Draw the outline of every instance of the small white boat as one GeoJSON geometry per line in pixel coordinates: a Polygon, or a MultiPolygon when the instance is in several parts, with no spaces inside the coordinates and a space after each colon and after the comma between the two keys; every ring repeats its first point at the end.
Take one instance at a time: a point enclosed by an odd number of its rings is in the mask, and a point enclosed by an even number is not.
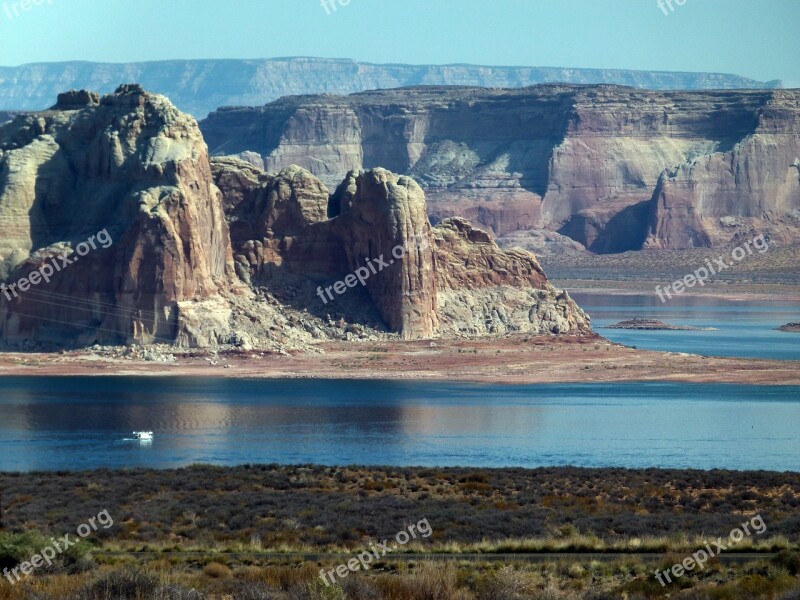
{"type": "Polygon", "coordinates": [[[152,431],[141,431],[137,432],[132,432],[132,434],[136,440],[143,441],[152,441],[154,435],[152,431]]]}

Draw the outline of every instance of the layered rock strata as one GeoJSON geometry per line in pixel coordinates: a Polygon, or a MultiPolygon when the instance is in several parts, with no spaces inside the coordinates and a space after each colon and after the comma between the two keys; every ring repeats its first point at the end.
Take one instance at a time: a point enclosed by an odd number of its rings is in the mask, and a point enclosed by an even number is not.
{"type": "Polygon", "coordinates": [[[0,331],[5,341],[17,339],[78,339],[85,343],[116,341],[148,343],[161,340],[203,343],[216,335],[208,319],[201,332],[181,327],[182,313],[193,308],[183,303],[202,303],[226,322],[224,303],[213,302],[231,282],[232,266],[229,236],[219,191],[213,184],[206,146],[195,120],[174,108],[165,97],[148,94],[133,84],[102,98],[86,91],[61,94],[51,110],[22,116],[0,129],[0,276],[10,284],[28,276],[61,254],[76,263],[52,274],[50,281],[0,301],[0,331]],[[78,245],[103,229],[114,243],[78,257],[78,245]]]}
{"type": "Polygon", "coordinates": [[[502,251],[487,234],[461,219],[450,219],[433,228],[428,220],[425,193],[413,178],[381,169],[349,171],[334,192],[301,166],[289,166],[274,174],[267,174],[251,161],[224,157],[211,161],[195,119],[178,111],[165,97],[147,93],[136,85],[124,85],[108,97],[84,91],[61,94],[50,110],[20,116],[0,128],[0,281],[6,286],[0,294],[0,333],[4,342],[175,344],[186,346],[232,345],[240,348],[307,349],[315,341],[330,339],[370,339],[395,332],[404,338],[428,338],[453,334],[474,335],[520,331],[539,333],[589,333],[589,321],[566,294],[553,289],[533,256],[522,250],[502,251]],[[43,281],[39,275],[56,260],[64,263],[43,281]]]}
{"type": "Polygon", "coordinates": [[[406,337],[429,337],[442,334],[493,334],[510,332],[559,333],[590,332],[589,320],[565,293],[553,289],[533,255],[521,250],[502,251],[487,232],[474,228],[462,218],[449,219],[432,228],[427,218],[424,193],[414,180],[382,169],[350,172],[328,200],[327,190],[313,175],[295,166],[274,175],[266,175],[248,163],[234,158],[222,158],[211,161],[217,184],[223,192],[230,221],[237,272],[243,280],[272,289],[289,286],[303,290],[301,294],[312,308],[330,310],[340,302],[347,304],[353,296],[324,296],[331,283],[359,274],[364,278],[364,287],[388,327],[406,337]],[[297,212],[303,202],[317,218],[286,235],[258,224],[280,221],[285,211],[297,212]],[[270,200],[270,190],[279,190],[279,199],[270,200]],[[322,206],[327,206],[330,218],[322,219],[322,206]],[[257,216],[243,225],[242,214],[257,216]],[[303,286],[302,280],[312,280],[312,285],[303,286]],[[322,298],[313,295],[322,289],[322,298]]]}
{"type": "Polygon", "coordinates": [[[436,245],[435,257],[437,266],[439,315],[443,332],[475,335],[516,333],[566,333],[590,330],[589,318],[571,299],[566,292],[552,287],[535,257],[527,251],[518,248],[506,250],[500,249],[490,235],[460,218],[450,218],[433,229],[436,245]]]}
{"type": "Polygon", "coordinates": [[[344,96],[291,96],[258,108],[222,108],[200,123],[212,152],[244,153],[273,171],[295,163],[309,170],[329,186],[337,185],[349,170],[378,167],[413,176],[425,190],[433,222],[452,216],[466,217],[499,236],[530,228],[562,233],[596,253],[613,253],[652,247],[675,249],[729,245],[756,231],[784,241],[800,239],[800,90],[756,90],[676,92],[645,91],[615,86],[543,85],[522,89],[430,87],[368,92],[344,96]]]}

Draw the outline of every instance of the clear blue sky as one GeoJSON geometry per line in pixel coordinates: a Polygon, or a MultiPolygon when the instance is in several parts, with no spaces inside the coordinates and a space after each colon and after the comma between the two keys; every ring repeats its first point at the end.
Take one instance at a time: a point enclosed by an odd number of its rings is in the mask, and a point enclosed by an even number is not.
{"type": "Polygon", "coordinates": [[[800,0],[686,0],[666,17],[655,0],[353,0],[329,15],[317,0],[38,0],[44,3],[13,17],[13,6],[20,0],[0,0],[0,65],[9,66],[42,61],[79,60],[121,62],[180,58],[263,58],[283,56],[310,56],[348,58],[372,62],[455,63],[728,72],[763,80],[783,79],[786,85],[800,88],[800,0]],[[3,9],[3,1],[11,11],[11,20],[3,9]]]}

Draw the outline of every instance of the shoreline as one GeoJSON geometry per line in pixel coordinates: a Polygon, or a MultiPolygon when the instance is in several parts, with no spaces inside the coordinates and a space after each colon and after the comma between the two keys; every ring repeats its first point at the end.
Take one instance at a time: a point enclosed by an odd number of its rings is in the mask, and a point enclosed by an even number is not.
{"type": "MultiPolygon", "coordinates": [[[[800,286],[792,285],[766,284],[740,285],[713,285],[707,284],[704,289],[688,289],[675,298],[698,298],[722,300],[733,302],[761,301],[784,302],[800,302],[800,286]]],[[[654,288],[658,285],[664,286],[664,282],[653,282],[651,287],[643,286],[641,282],[630,282],[601,279],[596,280],[563,278],[553,278],[550,282],[560,289],[565,289],[571,294],[599,294],[615,296],[650,296],[657,297],[654,288]],[[632,285],[626,287],[627,282],[632,285]]]]}
{"type": "Polygon", "coordinates": [[[702,356],[693,354],[634,349],[610,341],[597,335],[554,337],[516,334],[504,337],[445,340],[326,342],[316,347],[319,351],[280,355],[251,351],[208,352],[188,351],[184,354],[171,350],[176,362],[149,362],[99,354],[91,349],[59,353],[0,352],[0,377],[23,376],[92,376],[213,377],[237,379],[310,379],[381,380],[413,379],[426,381],[518,385],[566,383],[660,382],[749,384],[756,385],[800,385],[799,361],[702,356]]]}
{"type": "Polygon", "coordinates": [[[499,473],[512,472],[529,476],[546,476],[569,472],[574,476],[601,477],[607,474],[638,476],[648,473],[659,473],[666,476],[692,475],[705,478],[711,475],[748,478],[758,475],[793,477],[800,477],[800,470],[781,470],[758,468],[739,469],[727,467],[700,468],[696,467],[687,468],[656,466],[589,466],[569,464],[547,465],[502,465],[492,466],[469,464],[447,464],[434,466],[419,464],[324,463],[316,462],[266,462],[218,463],[197,461],[178,466],[96,466],[84,468],[54,468],[23,470],[0,470],[0,482],[4,478],[18,478],[22,477],[89,478],[109,473],[137,477],[152,474],[176,477],[187,471],[205,470],[224,474],[246,470],[269,470],[273,471],[306,470],[331,472],[348,471],[361,471],[385,473],[403,471],[415,471],[445,473],[469,473],[476,472],[499,473]]]}

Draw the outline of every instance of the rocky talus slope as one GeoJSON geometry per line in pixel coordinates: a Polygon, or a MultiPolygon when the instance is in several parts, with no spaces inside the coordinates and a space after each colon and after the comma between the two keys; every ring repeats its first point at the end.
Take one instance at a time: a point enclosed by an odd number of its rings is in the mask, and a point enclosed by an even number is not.
{"type": "Polygon", "coordinates": [[[520,331],[534,333],[568,333],[574,331],[587,331],[589,327],[588,317],[578,309],[565,291],[555,289],[547,280],[545,273],[533,255],[521,249],[501,250],[487,232],[472,227],[471,223],[459,218],[448,218],[433,229],[435,240],[435,255],[439,285],[437,299],[442,330],[454,333],[483,334],[501,334],[520,331]]]}
{"type": "Polygon", "coordinates": [[[424,191],[412,178],[381,169],[348,172],[334,193],[308,171],[293,165],[271,175],[243,160],[231,158],[210,159],[196,120],[176,109],[165,97],[148,93],[136,85],[125,85],[105,97],[89,92],[65,92],[48,111],[20,115],[0,128],[0,280],[6,285],[36,277],[35,272],[63,256],[71,261],[47,278],[0,295],[0,334],[5,344],[163,343],[184,346],[232,346],[280,351],[312,348],[315,341],[385,337],[422,338],[520,331],[539,333],[589,333],[588,317],[564,294],[553,289],[533,256],[524,251],[502,251],[487,234],[456,218],[431,228],[424,191]],[[109,243],[81,253],[81,244],[104,231],[109,243]]]}
{"type": "Polygon", "coordinates": [[[0,68],[0,109],[39,110],[48,106],[57,93],[69,88],[97,90],[107,94],[125,82],[136,81],[148,89],[166,95],[181,109],[201,118],[221,106],[261,105],[287,95],[332,93],[345,94],[374,89],[384,89],[416,85],[455,85],[493,87],[521,87],[548,82],[562,82],[578,84],[617,84],[649,89],[748,89],[781,87],[780,81],[762,82],[729,74],[525,67],[508,67],[465,65],[386,65],[357,62],[352,60],[299,57],[244,60],[175,60],[117,64],[112,63],[72,62],[40,63],[0,68]]]}
{"type": "Polygon", "coordinates": [[[224,108],[213,113],[200,124],[212,153],[235,154],[272,172],[297,163],[333,187],[348,171],[379,166],[414,177],[425,190],[433,222],[452,216],[466,217],[499,236],[533,228],[546,238],[556,232],[599,254],[650,248],[680,249],[731,245],[758,231],[780,243],[800,240],[800,90],[675,91],[663,92],[611,86],[541,85],[523,89],[424,87],[361,93],[348,96],[291,96],[258,108],[224,108]]]}

